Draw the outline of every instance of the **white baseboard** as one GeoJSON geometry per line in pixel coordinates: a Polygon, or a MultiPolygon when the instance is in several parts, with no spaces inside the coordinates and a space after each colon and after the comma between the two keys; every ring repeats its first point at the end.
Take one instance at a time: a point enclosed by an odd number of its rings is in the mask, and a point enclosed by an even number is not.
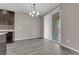
{"type": "Polygon", "coordinates": [[[54,40],[49,40],[52,41],[55,43],[65,47],[74,51],[79,53],[79,50],[75,49],[63,44],[59,43],[58,43],[54,40]]]}
{"type": "Polygon", "coordinates": [[[50,40],[53,41],[55,43],[65,47],[70,49],[74,51],[79,53],[79,50],[75,49],[63,44],[59,43],[58,43],[54,40],[50,40]]]}
{"type": "Polygon", "coordinates": [[[63,44],[60,44],[60,45],[70,49],[74,51],[79,53],[79,50],[75,49],[63,44]]]}
{"type": "Polygon", "coordinates": [[[40,38],[44,36],[39,36],[37,37],[26,38],[14,39],[14,41],[23,40],[31,39],[36,38],[40,38]]]}

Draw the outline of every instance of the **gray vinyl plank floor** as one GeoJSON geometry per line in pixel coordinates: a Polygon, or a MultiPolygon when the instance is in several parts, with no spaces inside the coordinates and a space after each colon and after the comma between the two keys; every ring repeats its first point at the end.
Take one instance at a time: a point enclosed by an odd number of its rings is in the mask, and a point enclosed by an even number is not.
{"type": "Polygon", "coordinates": [[[76,52],[64,47],[57,44],[49,40],[44,39],[40,38],[41,39],[30,39],[26,40],[16,41],[13,43],[7,44],[7,47],[6,52],[7,50],[6,54],[9,55],[79,55],[79,53],[76,52]]]}

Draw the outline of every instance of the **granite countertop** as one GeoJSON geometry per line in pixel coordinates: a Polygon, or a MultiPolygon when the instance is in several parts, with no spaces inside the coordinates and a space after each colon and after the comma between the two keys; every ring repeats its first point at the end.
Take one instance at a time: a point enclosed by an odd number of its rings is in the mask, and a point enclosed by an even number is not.
{"type": "Polygon", "coordinates": [[[15,30],[11,29],[10,30],[6,29],[7,30],[0,29],[0,35],[1,35],[5,34],[9,32],[13,32],[15,30]]]}
{"type": "Polygon", "coordinates": [[[4,31],[9,32],[15,31],[12,29],[8,29],[10,30],[6,29],[7,30],[0,29],[0,32],[6,32],[4,31]]]}
{"type": "Polygon", "coordinates": [[[0,35],[7,34],[9,32],[3,32],[1,33],[0,31],[0,35]]]}

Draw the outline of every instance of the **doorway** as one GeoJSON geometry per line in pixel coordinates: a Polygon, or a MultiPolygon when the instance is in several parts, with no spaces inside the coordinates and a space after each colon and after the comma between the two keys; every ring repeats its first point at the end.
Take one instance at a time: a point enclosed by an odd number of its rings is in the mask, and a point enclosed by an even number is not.
{"type": "Polygon", "coordinates": [[[52,23],[53,27],[52,25],[52,30],[53,34],[52,32],[53,37],[52,35],[53,39],[52,40],[57,43],[60,44],[61,42],[61,20],[60,15],[60,11],[59,10],[55,12],[52,16],[52,23]]]}

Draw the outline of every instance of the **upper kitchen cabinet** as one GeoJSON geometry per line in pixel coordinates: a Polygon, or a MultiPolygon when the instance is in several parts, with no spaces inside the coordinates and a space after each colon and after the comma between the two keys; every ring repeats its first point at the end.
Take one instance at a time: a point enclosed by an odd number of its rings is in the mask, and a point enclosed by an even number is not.
{"type": "Polygon", "coordinates": [[[11,11],[4,10],[0,10],[0,25],[14,25],[14,15],[15,13],[11,11]]]}
{"type": "Polygon", "coordinates": [[[7,14],[7,19],[8,25],[14,25],[14,12],[8,11],[7,14]]]}

